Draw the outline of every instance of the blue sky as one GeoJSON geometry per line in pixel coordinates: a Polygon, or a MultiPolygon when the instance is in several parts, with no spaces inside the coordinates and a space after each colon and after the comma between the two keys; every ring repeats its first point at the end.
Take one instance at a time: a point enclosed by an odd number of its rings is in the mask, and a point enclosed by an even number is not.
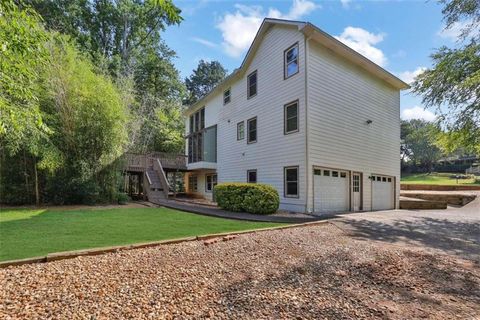
{"type": "MultiPolygon", "coordinates": [[[[414,75],[431,64],[429,56],[434,49],[442,45],[454,46],[459,27],[454,27],[446,32],[442,31],[444,24],[442,20],[441,7],[437,1],[360,1],[352,0],[324,1],[294,0],[270,1],[220,1],[208,0],[192,1],[178,0],[174,3],[181,8],[184,19],[180,26],[169,27],[162,36],[169,46],[176,51],[178,58],[174,61],[183,78],[190,75],[200,59],[220,61],[230,72],[239,66],[263,18],[270,17],[308,21],[342,41],[407,82],[411,81],[414,75]]],[[[428,110],[423,110],[420,98],[414,96],[405,90],[401,96],[401,109],[402,119],[421,118],[433,121],[434,115],[428,110]]]]}

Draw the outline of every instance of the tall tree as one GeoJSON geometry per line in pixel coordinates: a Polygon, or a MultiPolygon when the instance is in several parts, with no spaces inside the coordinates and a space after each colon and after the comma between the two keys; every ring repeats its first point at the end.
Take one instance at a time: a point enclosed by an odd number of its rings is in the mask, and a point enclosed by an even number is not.
{"type": "Polygon", "coordinates": [[[39,18],[33,10],[27,9],[23,10],[19,8],[11,1],[1,1],[0,6],[0,152],[5,148],[9,153],[14,154],[24,145],[31,145],[32,137],[37,137],[47,133],[48,129],[43,122],[38,103],[38,94],[39,67],[48,62],[45,45],[48,34],[39,23],[39,18]]]}
{"type": "Polygon", "coordinates": [[[184,103],[190,105],[196,102],[210,91],[219,83],[226,77],[227,71],[218,61],[214,61],[208,62],[201,59],[197,67],[189,77],[185,79],[185,83],[188,91],[188,96],[184,103]]]}
{"type": "Polygon", "coordinates": [[[445,151],[451,152],[460,148],[468,152],[475,152],[480,155],[480,2],[476,0],[440,0],[444,7],[442,12],[446,23],[446,29],[461,26],[461,30],[456,47],[452,48],[444,46],[438,49],[432,54],[433,66],[418,76],[413,84],[413,91],[423,97],[423,102],[427,107],[434,108],[439,117],[439,121],[447,129],[440,142],[445,151]]]}
{"type": "Polygon", "coordinates": [[[414,119],[409,121],[402,121],[401,129],[403,156],[404,161],[408,159],[410,163],[424,171],[430,172],[432,170],[433,166],[442,154],[438,147],[436,145],[437,136],[440,132],[438,128],[435,124],[421,120],[414,119]]]}

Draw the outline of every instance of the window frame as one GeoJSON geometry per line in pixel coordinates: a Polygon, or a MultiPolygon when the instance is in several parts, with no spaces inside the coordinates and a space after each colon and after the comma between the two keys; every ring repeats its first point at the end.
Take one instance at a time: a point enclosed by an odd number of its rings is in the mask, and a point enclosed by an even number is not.
{"type": "Polygon", "coordinates": [[[290,102],[284,105],[284,135],[292,134],[298,132],[299,132],[299,101],[297,98],[297,100],[290,102]],[[296,128],[295,130],[287,131],[287,119],[288,121],[287,114],[287,108],[295,104],[297,105],[296,122],[296,128]]]}
{"type": "Polygon", "coordinates": [[[223,105],[225,105],[231,102],[231,87],[227,88],[229,89],[224,90],[223,95],[223,105]],[[225,99],[228,98],[228,100],[226,103],[225,99]],[[228,96],[226,96],[226,92],[228,92],[228,96]]]}
{"type": "Polygon", "coordinates": [[[247,128],[246,132],[247,136],[247,144],[252,144],[257,142],[258,138],[258,121],[256,116],[247,120],[247,128]],[[255,120],[255,125],[256,123],[255,130],[255,139],[254,141],[250,141],[250,122],[252,121],[255,120]]]}
{"type": "Polygon", "coordinates": [[[209,173],[205,174],[205,192],[208,193],[212,193],[215,186],[216,185],[218,184],[218,178],[216,173],[209,173]],[[208,178],[211,178],[210,185],[211,183],[211,188],[209,191],[208,187],[209,181],[208,183],[208,178]],[[212,178],[215,177],[215,179],[212,178]]]}
{"type": "Polygon", "coordinates": [[[300,63],[299,65],[300,61],[299,56],[300,56],[299,47],[299,43],[297,42],[295,43],[286,49],[284,51],[284,80],[285,80],[299,73],[300,63]],[[297,50],[297,59],[296,57],[297,63],[297,68],[296,72],[290,75],[287,74],[288,70],[287,53],[291,50],[295,48],[296,46],[297,50]]]}
{"type": "Polygon", "coordinates": [[[288,167],[284,167],[284,198],[299,198],[300,196],[300,179],[299,174],[300,176],[299,170],[299,166],[286,166],[288,167]],[[297,180],[295,181],[287,181],[287,170],[289,170],[290,169],[295,169],[297,173],[297,180]],[[297,184],[297,193],[296,195],[292,194],[288,194],[288,182],[296,182],[297,184]]]}
{"type": "Polygon", "coordinates": [[[243,140],[245,137],[245,126],[244,121],[242,121],[237,123],[237,141],[243,140]],[[243,128],[243,137],[240,137],[239,132],[239,130],[240,124],[243,128]]]}
{"type": "Polygon", "coordinates": [[[247,77],[247,99],[248,99],[252,98],[256,96],[258,92],[258,74],[257,70],[252,71],[247,77]],[[252,95],[250,92],[250,87],[251,87],[250,83],[250,79],[255,73],[256,78],[255,85],[255,94],[252,95]]]}
{"type": "Polygon", "coordinates": [[[189,176],[188,185],[188,191],[191,192],[198,192],[198,176],[196,175],[191,175],[189,176]],[[195,183],[191,183],[191,180],[195,180],[195,183]],[[192,188],[193,184],[195,187],[196,188],[192,188]]]}
{"type": "Polygon", "coordinates": [[[257,169],[250,169],[248,170],[247,171],[247,183],[257,183],[258,181],[258,176],[257,169]],[[250,173],[254,173],[253,172],[255,173],[255,180],[254,182],[250,181],[250,173]]]}

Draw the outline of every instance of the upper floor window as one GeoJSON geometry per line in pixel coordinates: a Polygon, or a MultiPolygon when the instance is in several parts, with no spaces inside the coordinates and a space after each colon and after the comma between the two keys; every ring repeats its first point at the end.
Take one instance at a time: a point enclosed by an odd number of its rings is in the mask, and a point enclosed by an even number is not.
{"type": "Polygon", "coordinates": [[[298,43],[297,43],[286,50],[285,49],[284,56],[284,74],[285,72],[284,78],[286,79],[295,74],[298,73],[299,69],[299,59],[298,55],[299,55],[298,43]]]}
{"type": "Polygon", "coordinates": [[[257,93],[257,72],[256,70],[247,76],[247,98],[249,98],[255,96],[257,93]]]}
{"type": "Polygon", "coordinates": [[[223,96],[223,101],[224,105],[228,104],[231,100],[231,90],[230,88],[226,90],[225,89],[223,96]]]}
{"type": "Polygon", "coordinates": [[[287,134],[297,132],[299,131],[299,127],[298,106],[298,100],[284,106],[284,133],[287,134]]]}
{"type": "Polygon", "coordinates": [[[253,143],[257,141],[257,119],[256,117],[254,118],[247,120],[247,143],[253,143]]]}
{"type": "Polygon", "coordinates": [[[243,121],[238,123],[237,124],[237,140],[243,140],[244,138],[244,123],[243,121]]]}
{"type": "Polygon", "coordinates": [[[251,169],[253,170],[247,170],[247,182],[250,183],[256,183],[257,181],[257,170],[255,169],[251,169]]]}
{"type": "Polygon", "coordinates": [[[190,126],[190,131],[188,132],[192,133],[197,132],[204,129],[205,127],[205,108],[202,108],[202,109],[198,111],[191,115],[189,120],[190,126]]]}

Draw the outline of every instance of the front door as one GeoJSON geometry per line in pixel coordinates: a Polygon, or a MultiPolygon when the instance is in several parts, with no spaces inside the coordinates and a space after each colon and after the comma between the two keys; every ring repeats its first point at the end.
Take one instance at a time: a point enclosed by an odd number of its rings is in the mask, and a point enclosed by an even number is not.
{"type": "Polygon", "coordinates": [[[361,174],[359,173],[353,173],[352,180],[352,188],[353,198],[352,196],[353,202],[353,211],[360,211],[361,209],[361,174]]]}

